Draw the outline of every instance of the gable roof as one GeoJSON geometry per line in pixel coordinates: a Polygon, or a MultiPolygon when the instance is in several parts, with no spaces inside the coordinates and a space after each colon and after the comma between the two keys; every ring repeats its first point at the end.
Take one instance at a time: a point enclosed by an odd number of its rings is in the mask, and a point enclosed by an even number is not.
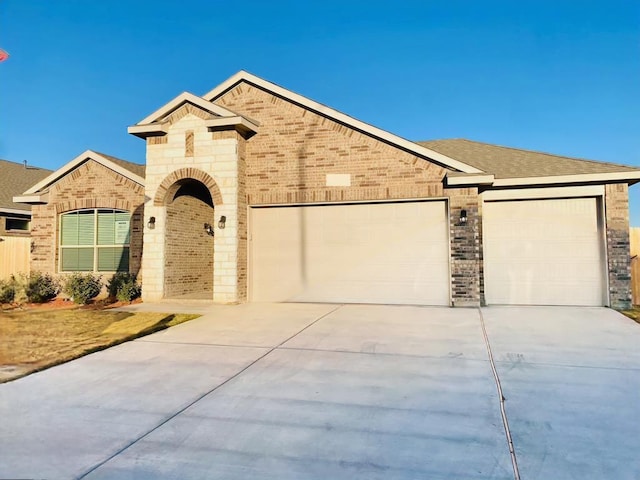
{"type": "Polygon", "coordinates": [[[4,160],[0,160],[0,212],[9,213],[29,213],[31,209],[31,205],[17,203],[13,201],[13,197],[21,193],[35,183],[40,181],[51,173],[51,170],[28,166],[23,163],[17,163],[4,160]]]}
{"type": "Polygon", "coordinates": [[[232,111],[224,107],[220,106],[188,92],[184,92],[133,126],[128,127],[128,133],[143,138],[156,135],[165,135],[168,131],[168,123],[166,119],[169,115],[185,104],[189,104],[212,115],[215,120],[225,119],[222,123],[235,126],[244,131],[257,131],[259,123],[245,116],[239,115],[232,111]]]}
{"type": "MultiPolygon", "coordinates": [[[[574,158],[547,153],[489,144],[463,139],[443,139],[445,140],[422,141],[417,143],[447,155],[474,166],[486,174],[494,177],[496,186],[509,183],[509,179],[528,179],[530,183],[550,183],[544,179],[558,179],[562,177],[575,177],[575,181],[620,180],[629,180],[632,184],[640,180],[640,168],[611,163],[574,158]]],[[[447,174],[450,179],[461,175],[454,174],[447,174]]]]}
{"type": "Polygon", "coordinates": [[[14,201],[18,201],[28,203],[42,203],[46,201],[43,196],[49,186],[88,160],[92,160],[141,185],[144,185],[144,178],[145,166],[134,163],[90,150],[87,150],[28,189],[21,195],[14,196],[14,201]]]}
{"type": "Polygon", "coordinates": [[[415,143],[356,119],[336,110],[300,95],[245,71],[240,71],[203,96],[204,100],[212,102],[239,84],[244,82],[256,87],[320,115],[331,119],[346,126],[421,157],[427,158],[452,169],[467,173],[482,173],[479,169],[449,156],[415,143]]]}

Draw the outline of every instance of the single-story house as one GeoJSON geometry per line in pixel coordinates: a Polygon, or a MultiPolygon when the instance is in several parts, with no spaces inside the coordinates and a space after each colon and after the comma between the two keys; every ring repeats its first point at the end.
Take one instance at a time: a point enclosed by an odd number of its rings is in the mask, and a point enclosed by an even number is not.
{"type": "Polygon", "coordinates": [[[640,180],[639,168],[491,145],[462,139],[412,142],[363,122],[242,70],[201,97],[184,92],[127,130],[146,142],[146,167],[89,150],[24,192],[17,200],[33,204],[33,269],[58,273],[80,270],[103,272],[127,270],[141,275],[144,301],[172,298],[208,298],[217,302],[282,301],[470,306],[493,304],[628,306],[631,300],[628,213],[628,187],[640,180]]]}

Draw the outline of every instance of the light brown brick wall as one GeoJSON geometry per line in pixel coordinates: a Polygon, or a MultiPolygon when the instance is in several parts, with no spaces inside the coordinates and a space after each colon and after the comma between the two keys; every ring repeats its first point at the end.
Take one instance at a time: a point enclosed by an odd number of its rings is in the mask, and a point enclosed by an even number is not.
{"type": "Polygon", "coordinates": [[[247,196],[246,157],[246,141],[236,132],[238,144],[238,203],[237,207],[238,237],[238,248],[237,271],[238,301],[243,302],[247,301],[248,267],[248,213],[247,196]]]}
{"type": "Polygon", "coordinates": [[[131,225],[130,272],[139,274],[142,252],[142,243],[144,187],[94,161],[89,160],[50,186],[49,203],[45,205],[34,205],[32,209],[32,227],[33,249],[31,260],[31,269],[43,272],[58,273],[58,215],[65,212],[85,208],[112,208],[126,210],[132,214],[131,225]]]}
{"type": "Polygon", "coordinates": [[[442,178],[446,172],[444,168],[367,136],[252,86],[241,84],[218,99],[216,103],[260,122],[259,133],[248,140],[246,149],[247,167],[247,195],[249,204],[280,203],[295,203],[380,199],[419,198],[443,196],[442,178]],[[326,173],[351,174],[351,187],[326,187],[326,173]]]}
{"type": "Polygon", "coordinates": [[[611,184],[605,186],[605,211],[609,284],[610,307],[618,309],[623,309],[631,307],[631,266],[629,240],[628,184],[611,184]]]}
{"type": "Polygon", "coordinates": [[[214,237],[207,234],[203,227],[205,222],[213,225],[214,219],[214,209],[197,198],[189,196],[179,196],[171,204],[167,205],[166,233],[165,240],[165,283],[164,287],[165,297],[170,298],[190,294],[201,294],[202,298],[213,299],[213,267],[214,237]]]}

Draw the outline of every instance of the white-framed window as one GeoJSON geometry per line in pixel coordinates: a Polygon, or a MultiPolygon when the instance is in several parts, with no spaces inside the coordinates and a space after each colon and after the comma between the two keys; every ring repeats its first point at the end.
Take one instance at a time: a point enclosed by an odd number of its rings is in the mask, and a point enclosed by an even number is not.
{"type": "Polygon", "coordinates": [[[84,271],[107,272],[129,271],[130,230],[130,213],[125,211],[112,209],[87,209],[68,212],[60,215],[59,232],[59,271],[64,272],[84,271]]]}

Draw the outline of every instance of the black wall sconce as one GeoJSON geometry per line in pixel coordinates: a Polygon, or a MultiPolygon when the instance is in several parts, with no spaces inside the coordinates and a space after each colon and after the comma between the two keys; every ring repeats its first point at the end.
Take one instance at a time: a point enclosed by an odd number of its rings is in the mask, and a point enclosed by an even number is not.
{"type": "Polygon", "coordinates": [[[467,211],[464,209],[463,208],[460,212],[460,216],[459,218],[460,224],[465,225],[467,224],[468,217],[467,216],[467,211]]]}
{"type": "Polygon", "coordinates": [[[204,223],[204,229],[206,233],[210,236],[214,236],[215,234],[215,233],[211,224],[207,223],[204,223]]]}
{"type": "Polygon", "coordinates": [[[154,229],[155,227],[156,222],[156,218],[153,216],[152,215],[149,219],[147,226],[150,230],[154,229]]]}
{"type": "Polygon", "coordinates": [[[224,229],[226,225],[226,216],[222,215],[219,220],[218,225],[219,229],[224,229]]]}

